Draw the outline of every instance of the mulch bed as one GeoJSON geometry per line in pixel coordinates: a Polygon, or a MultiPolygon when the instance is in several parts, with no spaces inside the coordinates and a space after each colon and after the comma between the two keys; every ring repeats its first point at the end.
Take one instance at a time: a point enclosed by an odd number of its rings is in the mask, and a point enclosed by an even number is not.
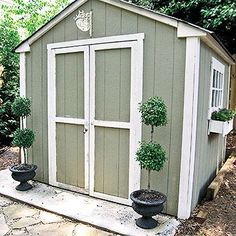
{"type": "MultiPolygon", "coordinates": [[[[182,224],[179,228],[175,236],[224,236],[231,236],[236,235],[236,162],[231,167],[230,171],[225,175],[224,182],[221,187],[216,198],[211,201],[204,201],[196,207],[191,216],[188,220],[182,222],[182,224]],[[197,221],[196,217],[199,211],[207,212],[208,214],[206,220],[202,224],[197,221]]],[[[227,148],[230,153],[236,153],[236,132],[232,132],[227,138],[227,148]]]]}
{"type": "Polygon", "coordinates": [[[19,152],[17,147],[1,147],[0,150],[0,170],[6,169],[15,164],[17,164],[18,156],[19,152]]]}

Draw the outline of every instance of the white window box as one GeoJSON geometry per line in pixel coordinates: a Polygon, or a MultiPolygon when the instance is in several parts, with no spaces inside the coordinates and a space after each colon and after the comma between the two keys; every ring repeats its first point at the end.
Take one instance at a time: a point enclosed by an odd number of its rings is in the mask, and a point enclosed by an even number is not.
{"type": "Polygon", "coordinates": [[[224,136],[228,134],[233,128],[233,119],[232,119],[228,121],[223,122],[225,121],[210,120],[209,127],[209,132],[214,133],[222,134],[224,136]]]}

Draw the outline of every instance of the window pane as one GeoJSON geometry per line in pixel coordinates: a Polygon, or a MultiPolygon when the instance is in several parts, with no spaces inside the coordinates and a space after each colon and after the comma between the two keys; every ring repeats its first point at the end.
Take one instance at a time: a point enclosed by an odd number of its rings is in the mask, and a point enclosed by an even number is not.
{"type": "Polygon", "coordinates": [[[223,89],[223,75],[224,74],[220,73],[221,84],[220,88],[223,89]]]}
{"type": "Polygon", "coordinates": [[[212,96],[211,103],[211,107],[214,107],[214,90],[212,90],[212,96]]]}
{"type": "Polygon", "coordinates": [[[213,70],[213,88],[217,87],[216,86],[216,70],[213,70]]]}

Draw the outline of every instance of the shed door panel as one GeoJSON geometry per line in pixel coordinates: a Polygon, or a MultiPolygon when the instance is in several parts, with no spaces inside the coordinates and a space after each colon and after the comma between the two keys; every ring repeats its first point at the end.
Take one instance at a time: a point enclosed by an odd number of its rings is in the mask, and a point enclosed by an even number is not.
{"type": "Polygon", "coordinates": [[[78,187],[83,188],[85,187],[84,178],[84,137],[83,131],[84,127],[80,125],[62,124],[56,124],[56,140],[57,146],[56,144],[57,156],[57,182],[66,184],[78,187]]]}
{"type": "Polygon", "coordinates": [[[84,119],[84,52],[75,52],[74,53],[58,54],[56,56],[56,116],[58,117],[79,118],[84,119]]]}
{"type": "Polygon", "coordinates": [[[58,185],[63,184],[81,188],[85,188],[85,147],[84,123],[85,125],[84,105],[84,52],[62,53],[56,54],[56,128],[56,181],[58,185]]]}
{"type": "Polygon", "coordinates": [[[127,130],[97,127],[95,129],[95,192],[107,194],[123,198],[128,198],[129,180],[128,172],[129,170],[129,131],[127,130]]]}
{"type": "Polygon", "coordinates": [[[130,84],[131,64],[130,60],[131,56],[131,49],[113,49],[111,50],[96,51],[95,62],[96,66],[95,93],[95,119],[98,120],[117,121],[130,122],[130,84]]]}
{"type": "Polygon", "coordinates": [[[130,142],[130,125],[131,81],[131,47],[123,48],[117,48],[101,49],[99,45],[94,47],[94,69],[93,67],[95,74],[94,83],[95,93],[94,97],[95,101],[94,114],[94,120],[92,119],[92,123],[94,123],[94,190],[94,196],[103,197],[112,200],[122,198],[127,200],[129,197],[129,161],[130,155],[129,150],[130,142]],[[108,197],[110,196],[115,197],[115,198],[108,197]]]}

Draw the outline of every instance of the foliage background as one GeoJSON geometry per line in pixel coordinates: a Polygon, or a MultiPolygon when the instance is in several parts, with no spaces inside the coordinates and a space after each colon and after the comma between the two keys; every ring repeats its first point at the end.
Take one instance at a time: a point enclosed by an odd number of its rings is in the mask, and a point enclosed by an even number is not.
{"type": "Polygon", "coordinates": [[[130,0],[134,3],[162,13],[182,19],[200,26],[210,30],[214,31],[219,38],[227,48],[232,54],[236,53],[236,0],[130,0]]]}
{"type": "Polygon", "coordinates": [[[9,145],[13,137],[13,133],[19,125],[19,119],[11,112],[11,106],[14,100],[19,94],[19,55],[14,52],[14,48],[18,45],[20,41],[32,34],[32,33],[58,13],[69,4],[72,0],[56,0],[52,1],[46,0],[13,0],[13,5],[1,5],[0,7],[3,13],[0,17],[0,64],[3,68],[3,72],[0,76],[0,145],[4,144],[9,145]]]}

